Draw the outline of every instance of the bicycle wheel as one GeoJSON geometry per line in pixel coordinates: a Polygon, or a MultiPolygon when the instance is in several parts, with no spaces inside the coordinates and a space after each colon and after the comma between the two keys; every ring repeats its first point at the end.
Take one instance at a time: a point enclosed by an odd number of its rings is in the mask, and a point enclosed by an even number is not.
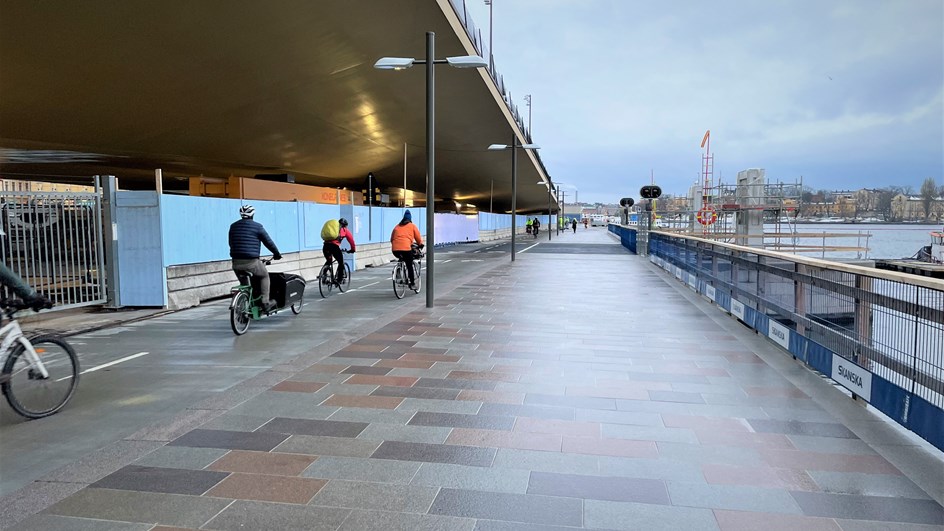
{"type": "Polygon", "coordinates": [[[421,262],[417,260],[413,262],[414,272],[414,276],[415,280],[414,285],[414,292],[418,294],[421,289],[422,275],[421,277],[422,267],[421,262]]]}
{"type": "Polygon", "coordinates": [[[245,334],[249,327],[251,320],[251,305],[249,295],[244,291],[240,291],[234,295],[230,310],[230,316],[231,328],[236,335],[241,335],[245,334]]]}
{"type": "Polygon", "coordinates": [[[297,315],[301,313],[303,305],[304,297],[304,293],[303,293],[299,300],[291,305],[291,309],[294,314],[297,315]]]}
{"type": "Polygon", "coordinates": [[[343,293],[350,287],[351,279],[351,270],[349,264],[345,263],[343,264],[344,270],[344,276],[343,281],[338,283],[339,291],[343,293]]]}
{"type": "Polygon", "coordinates": [[[331,265],[330,263],[326,263],[322,268],[319,277],[319,292],[323,298],[329,294],[334,285],[334,276],[331,265]]]}
{"type": "Polygon", "coordinates": [[[406,270],[403,262],[401,260],[395,267],[392,277],[393,287],[395,295],[397,299],[402,299],[406,292],[407,283],[406,274],[406,270]]]}
{"type": "Polygon", "coordinates": [[[45,378],[32,362],[23,344],[18,341],[4,364],[2,372],[4,381],[2,390],[10,406],[22,416],[33,419],[49,416],[60,410],[74,394],[79,378],[79,364],[74,350],[65,340],[54,336],[43,336],[29,340],[49,375],[45,378]]]}

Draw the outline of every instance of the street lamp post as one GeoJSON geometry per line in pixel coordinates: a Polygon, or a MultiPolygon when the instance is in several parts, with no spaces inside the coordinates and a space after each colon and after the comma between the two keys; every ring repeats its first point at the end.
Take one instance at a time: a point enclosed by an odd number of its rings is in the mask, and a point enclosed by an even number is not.
{"type": "Polygon", "coordinates": [[[532,115],[532,94],[526,94],[524,99],[528,107],[528,138],[534,138],[531,131],[531,127],[532,121],[531,122],[532,115]]]}
{"type": "Polygon", "coordinates": [[[516,218],[517,162],[516,157],[517,149],[539,149],[539,146],[532,144],[522,144],[518,143],[517,135],[513,134],[512,145],[497,144],[493,144],[488,147],[488,150],[503,150],[510,149],[512,152],[512,195],[511,218],[511,261],[515,262],[516,228],[516,218]]]}
{"type": "Polygon", "coordinates": [[[493,43],[492,37],[493,35],[493,0],[485,0],[485,4],[490,7],[489,8],[489,70],[493,77],[495,77],[494,72],[494,62],[492,49],[493,43]]]}
{"type": "MultiPolygon", "coordinates": [[[[552,197],[553,183],[549,181],[538,181],[537,184],[542,184],[546,186],[548,191],[548,240],[551,241],[551,233],[550,228],[551,224],[552,204],[552,197]]],[[[559,234],[560,224],[560,220],[558,220],[557,226],[558,236],[559,234]]]]}
{"type": "Polygon", "coordinates": [[[427,212],[427,255],[426,308],[434,307],[434,257],[435,171],[435,99],[434,64],[447,64],[456,68],[481,68],[487,66],[485,60],[478,56],[459,56],[442,59],[435,59],[435,32],[426,32],[426,60],[400,57],[383,57],[374,64],[375,69],[400,70],[412,67],[415,64],[426,64],[426,94],[427,176],[426,206],[427,212]]]}

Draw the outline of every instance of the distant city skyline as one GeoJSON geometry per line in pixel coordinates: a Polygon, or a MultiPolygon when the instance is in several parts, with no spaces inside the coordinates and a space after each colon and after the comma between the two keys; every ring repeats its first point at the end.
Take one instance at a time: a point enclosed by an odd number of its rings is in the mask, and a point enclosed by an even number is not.
{"type": "MultiPolygon", "coordinates": [[[[523,96],[532,95],[533,141],[542,147],[542,156],[553,179],[578,186],[582,200],[611,203],[624,196],[635,196],[651,175],[666,192],[681,193],[701,175],[702,135],[711,129],[711,150],[715,157],[715,181],[733,182],[738,171],[764,167],[769,181],[791,182],[802,176],[805,184],[820,188],[880,187],[902,183],[917,188],[927,176],[944,185],[944,4],[938,0],[885,1],[881,0],[793,0],[789,2],[764,2],[675,0],[663,3],[641,3],[622,0],[494,0],[494,64],[522,112],[528,113],[523,96]]],[[[466,0],[465,4],[487,42],[489,38],[489,7],[481,0],[466,0]]]]}

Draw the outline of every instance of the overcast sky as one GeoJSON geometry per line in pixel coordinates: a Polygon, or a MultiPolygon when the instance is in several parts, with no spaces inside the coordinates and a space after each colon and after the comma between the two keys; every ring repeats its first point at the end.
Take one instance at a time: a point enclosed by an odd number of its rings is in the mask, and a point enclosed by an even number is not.
{"type": "MultiPolygon", "coordinates": [[[[739,170],[765,167],[769,181],[794,182],[802,176],[804,184],[819,189],[853,189],[897,184],[918,187],[927,176],[944,186],[944,1],[933,0],[494,0],[494,52],[497,69],[526,117],[525,94],[533,94],[532,135],[554,180],[578,186],[580,201],[616,202],[622,196],[638,197],[639,186],[649,183],[650,171],[666,193],[684,194],[701,172],[702,136],[710,128],[716,179],[731,183],[739,170]]],[[[488,42],[489,8],[482,0],[466,0],[470,13],[488,42]]]]}

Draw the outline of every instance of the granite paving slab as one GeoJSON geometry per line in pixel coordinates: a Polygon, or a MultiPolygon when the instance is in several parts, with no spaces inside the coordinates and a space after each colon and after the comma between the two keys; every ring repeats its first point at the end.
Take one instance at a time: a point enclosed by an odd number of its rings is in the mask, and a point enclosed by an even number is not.
{"type": "Polygon", "coordinates": [[[256,433],[276,433],[283,434],[340,437],[356,437],[367,427],[367,423],[324,420],[318,420],[276,417],[259,428],[256,433]]]}
{"type": "Polygon", "coordinates": [[[230,531],[263,531],[286,530],[326,531],[335,531],[350,514],[351,510],[339,508],[295,505],[254,501],[237,500],[213,517],[203,528],[208,529],[230,531]]]}
{"type": "Polygon", "coordinates": [[[660,480],[627,478],[532,472],[527,493],[534,494],[614,501],[669,505],[670,501],[665,483],[660,480]]]}
{"type": "Polygon", "coordinates": [[[475,527],[475,520],[471,519],[432,515],[370,510],[354,510],[341,526],[339,531],[472,531],[475,527]]]}
{"type": "Polygon", "coordinates": [[[195,429],[168,444],[172,446],[183,446],[197,448],[211,448],[267,451],[271,450],[288,438],[287,434],[271,432],[249,432],[222,430],[195,429]]]}
{"type": "Polygon", "coordinates": [[[339,479],[357,481],[368,481],[380,483],[410,484],[422,464],[417,462],[380,459],[372,459],[329,456],[322,456],[300,474],[305,477],[328,479],[339,479]]]}
{"type": "Polygon", "coordinates": [[[165,525],[196,528],[200,527],[230,504],[232,500],[174,494],[91,488],[86,488],[50,507],[44,513],[49,514],[107,520],[131,522],[156,523],[165,525]]]}
{"type": "Polygon", "coordinates": [[[496,449],[470,447],[453,445],[432,444],[392,441],[384,441],[371,456],[372,458],[427,462],[434,463],[447,463],[471,466],[490,466],[496,453],[496,449]]]}
{"type": "Polygon", "coordinates": [[[96,519],[70,517],[46,514],[39,514],[20,522],[11,528],[5,528],[11,531],[151,531],[153,527],[150,523],[135,523],[111,521],[96,519]]]}
{"type": "Polygon", "coordinates": [[[472,518],[483,518],[541,524],[557,524],[580,526],[583,520],[582,502],[576,499],[534,495],[499,493],[443,488],[439,492],[429,510],[430,514],[445,515],[472,518]]]}
{"type": "Polygon", "coordinates": [[[178,446],[164,446],[133,462],[134,466],[163,467],[199,470],[203,469],[227,453],[228,449],[206,448],[193,448],[178,446]]]}
{"type": "Polygon", "coordinates": [[[198,495],[202,494],[224,479],[228,474],[223,472],[128,465],[90,485],[91,488],[143,491],[165,493],[198,495]]]}
{"type": "Polygon", "coordinates": [[[415,485],[364,482],[333,479],[311,500],[310,505],[350,508],[368,508],[372,510],[391,511],[413,513],[426,513],[436,495],[438,489],[434,488],[415,485]]]}
{"type": "Polygon", "coordinates": [[[318,456],[367,457],[373,453],[379,445],[379,441],[331,437],[302,435],[292,435],[272,450],[283,453],[314,455],[318,456]]]}
{"type": "Polygon", "coordinates": [[[720,531],[712,510],[701,508],[680,507],[626,502],[617,502],[594,500],[585,500],[584,505],[585,516],[582,524],[587,527],[630,531],[656,529],[695,531],[720,531]]]}
{"type": "Polygon", "coordinates": [[[805,515],[856,520],[869,520],[944,526],[944,508],[933,500],[823,493],[793,492],[791,494],[805,515]]]}
{"type": "Polygon", "coordinates": [[[317,479],[258,474],[233,473],[207,492],[206,496],[235,499],[264,501],[293,504],[306,504],[325,486],[326,481],[317,479]]]}

